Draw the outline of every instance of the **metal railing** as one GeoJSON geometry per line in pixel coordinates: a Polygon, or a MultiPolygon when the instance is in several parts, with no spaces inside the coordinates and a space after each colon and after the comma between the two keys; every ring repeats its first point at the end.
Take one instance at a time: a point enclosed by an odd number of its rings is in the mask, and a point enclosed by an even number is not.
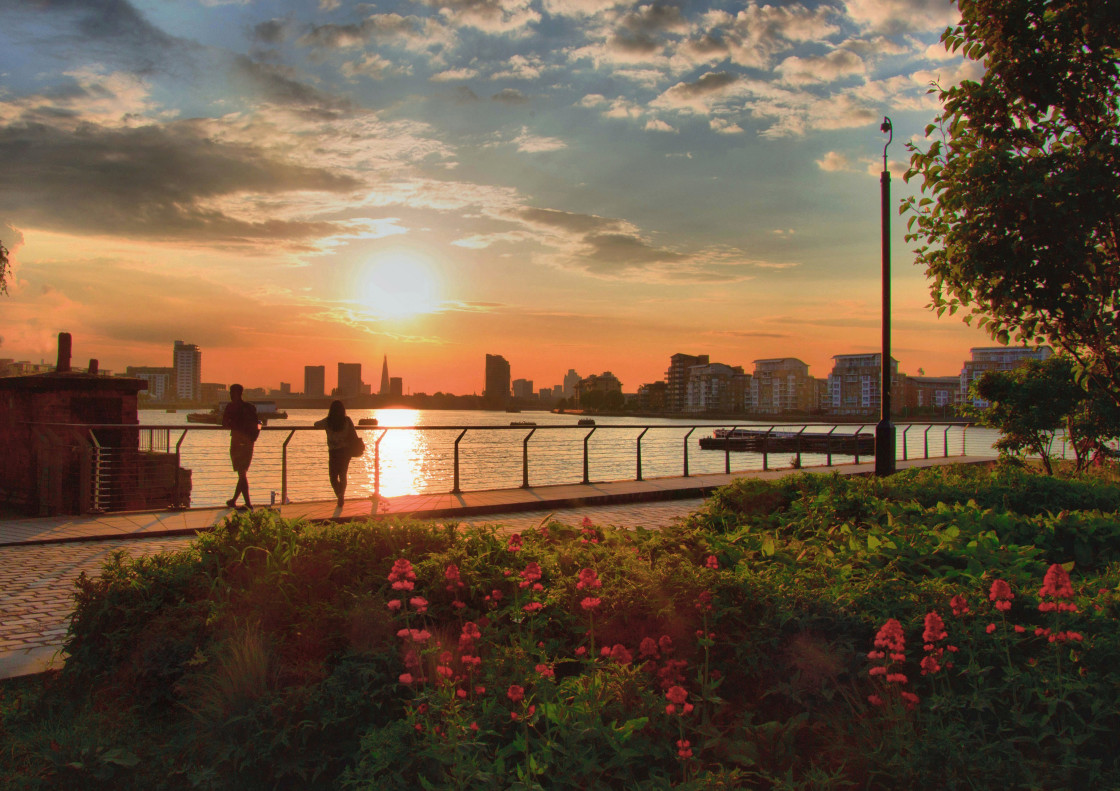
{"type": "MultiPolygon", "coordinates": [[[[415,437],[444,437],[430,443],[429,454],[445,465],[449,456],[450,472],[432,476],[428,483],[456,495],[463,492],[468,482],[475,492],[518,479],[522,488],[552,483],[600,480],[643,480],[653,466],[659,476],[676,475],[691,477],[698,466],[716,473],[714,458],[721,454],[723,472],[771,469],[775,455],[789,458],[789,467],[822,466],[861,461],[860,437],[873,436],[874,424],[780,424],[678,423],[647,425],[632,424],[504,426],[449,425],[356,427],[366,438],[365,466],[371,479],[372,497],[380,497],[386,460],[382,444],[392,433],[409,432],[415,437]],[[696,431],[717,429],[746,430],[761,438],[757,450],[739,451],[729,441],[714,449],[700,450],[696,431]],[[557,456],[579,467],[569,480],[557,480],[557,456]],[[674,435],[682,440],[676,465],[671,459],[674,435]],[[513,443],[500,439],[508,432],[522,433],[513,443]],[[475,457],[469,471],[465,462],[469,455],[475,457]],[[733,470],[735,457],[741,460],[740,469],[733,470]],[[465,473],[473,473],[475,478],[465,483],[465,473]],[[624,459],[631,455],[633,467],[624,459]]],[[[230,476],[220,472],[228,445],[215,431],[228,436],[228,429],[212,425],[148,426],[59,426],[84,433],[89,449],[89,503],[94,510],[113,510],[123,488],[141,484],[128,478],[128,465],[120,462],[125,453],[163,454],[174,457],[175,493],[182,493],[181,476],[188,436],[199,448],[187,462],[194,468],[194,481],[215,490],[230,476]],[[129,431],[129,448],[125,451],[105,442],[105,437],[119,436],[129,431]]],[[[278,477],[280,503],[291,503],[293,474],[304,490],[325,468],[323,443],[305,443],[293,453],[293,439],[302,432],[323,433],[313,426],[264,426],[253,471],[274,482],[278,477]]],[[[967,453],[967,423],[900,425],[898,453],[900,459],[942,457],[967,453]],[[950,432],[958,432],[951,449],[950,432]]],[[[180,496],[177,503],[181,507],[187,502],[180,496]]]]}

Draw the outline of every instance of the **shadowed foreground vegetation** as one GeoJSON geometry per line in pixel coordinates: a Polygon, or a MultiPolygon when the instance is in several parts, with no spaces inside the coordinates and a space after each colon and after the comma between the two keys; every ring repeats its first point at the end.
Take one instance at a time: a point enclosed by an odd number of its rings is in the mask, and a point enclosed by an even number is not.
{"type": "Polygon", "coordinates": [[[63,672],[5,683],[0,700],[0,773],[8,788],[158,789],[679,788],[1120,788],[1119,730],[1120,488],[1100,478],[1058,479],[1007,466],[910,471],[884,480],[795,475],[774,483],[744,480],[719,491],[702,510],[678,526],[653,532],[551,523],[515,536],[453,525],[393,524],[310,525],[279,520],[267,512],[239,515],[183,552],[140,559],[113,557],[98,578],[80,579],[63,672]]]}

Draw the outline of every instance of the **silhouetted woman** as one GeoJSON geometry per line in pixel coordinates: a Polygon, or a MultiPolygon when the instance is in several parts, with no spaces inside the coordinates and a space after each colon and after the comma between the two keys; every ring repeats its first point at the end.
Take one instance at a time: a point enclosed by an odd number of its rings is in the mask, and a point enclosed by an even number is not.
{"type": "Polygon", "coordinates": [[[352,438],[357,434],[352,420],[346,414],[344,404],[339,400],[334,400],[330,405],[327,416],[313,425],[318,428],[324,428],[326,433],[329,457],[329,473],[330,481],[340,507],[343,505],[347,481],[348,468],[351,458],[351,448],[352,438]]]}

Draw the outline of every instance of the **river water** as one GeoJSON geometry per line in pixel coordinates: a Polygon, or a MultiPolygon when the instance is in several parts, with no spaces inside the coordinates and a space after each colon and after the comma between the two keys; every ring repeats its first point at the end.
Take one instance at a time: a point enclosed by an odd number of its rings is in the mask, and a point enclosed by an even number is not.
{"type": "MultiPolygon", "coordinates": [[[[577,426],[578,415],[535,412],[514,413],[460,410],[356,409],[347,411],[356,424],[362,418],[377,418],[378,428],[360,429],[368,451],[351,462],[347,498],[365,498],[378,491],[385,496],[453,491],[454,483],[454,445],[464,428],[468,429],[459,441],[459,485],[461,492],[520,487],[525,479],[524,457],[528,450],[528,482],[533,486],[582,482],[584,478],[585,440],[588,479],[592,482],[636,479],[639,435],[643,478],[684,475],[686,446],[688,474],[724,473],[728,457],[722,451],[702,450],[697,442],[717,427],[774,425],[766,423],[717,423],[712,421],[596,416],[596,429],[577,426]],[[531,421],[538,425],[526,445],[532,427],[509,427],[513,421],[531,421]]],[[[286,466],[287,498],[293,502],[333,499],[327,473],[327,454],[324,432],[308,427],[325,416],[325,410],[289,409],[287,419],[270,421],[258,439],[249,478],[254,504],[266,504],[282,495],[286,466]]],[[[232,495],[236,477],[229,464],[229,431],[186,421],[186,411],[140,410],[140,425],[168,427],[152,432],[156,450],[180,448],[181,466],[192,471],[192,507],[221,505],[232,495]]],[[[898,458],[968,454],[993,456],[992,443],[998,435],[988,429],[916,425],[907,430],[904,424],[898,426],[898,458]]],[[[764,468],[761,453],[734,452],[729,455],[732,473],[764,468]]],[[[791,466],[794,453],[770,453],[767,465],[772,469],[791,466]]],[[[803,467],[827,464],[824,454],[802,454],[803,467]]],[[[853,457],[833,453],[833,464],[851,462],[853,457]]],[[[854,432],[857,426],[839,426],[835,434],[854,432]]],[[[807,431],[828,431],[832,426],[812,426],[807,431]]],[[[873,421],[863,431],[874,432],[873,421]]]]}

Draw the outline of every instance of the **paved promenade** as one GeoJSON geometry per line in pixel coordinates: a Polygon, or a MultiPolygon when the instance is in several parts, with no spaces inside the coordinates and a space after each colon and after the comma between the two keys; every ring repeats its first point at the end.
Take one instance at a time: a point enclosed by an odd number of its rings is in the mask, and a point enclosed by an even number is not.
{"type": "MultiPolygon", "coordinates": [[[[121,549],[137,556],[181,549],[189,545],[195,535],[219,525],[232,511],[227,508],[0,520],[0,678],[22,675],[61,665],[60,649],[72,609],[73,582],[82,571],[96,575],[108,554],[121,549]]],[[[776,471],[556,486],[450,494],[415,495],[348,502],[341,509],[332,501],[276,506],[283,517],[338,521],[401,517],[497,525],[514,532],[534,527],[549,518],[576,525],[586,516],[597,524],[654,529],[667,526],[699,509],[709,492],[739,477],[776,478],[792,473],[789,469],[776,471]]],[[[898,462],[899,469],[948,463],[972,463],[989,460],[969,457],[898,462]]],[[[804,470],[812,473],[871,474],[873,463],[804,470]]]]}

